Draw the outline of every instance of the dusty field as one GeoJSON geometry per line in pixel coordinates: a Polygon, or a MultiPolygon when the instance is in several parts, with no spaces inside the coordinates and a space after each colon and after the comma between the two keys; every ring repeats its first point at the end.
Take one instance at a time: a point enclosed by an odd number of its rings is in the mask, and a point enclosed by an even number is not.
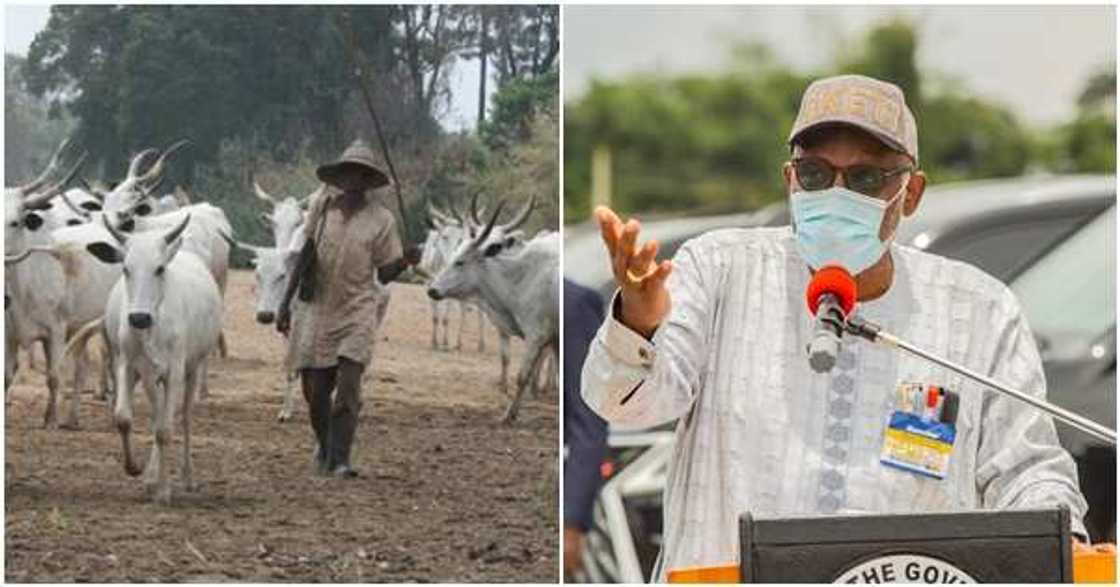
{"type": "MultiPolygon", "coordinates": [[[[476,352],[477,321],[470,319],[462,353],[431,350],[428,304],[420,287],[394,284],[389,316],[375,354],[374,376],[367,379],[354,462],[363,478],[351,481],[313,477],[310,464],[313,442],[301,396],[293,422],[275,422],[282,400],[281,342],[271,330],[252,322],[252,274],[235,272],[227,295],[226,330],[232,357],[211,362],[211,397],[197,406],[193,416],[194,478],[200,486],[196,494],[177,491],[173,507],[163,508],[144,502],[141,480],[126,476],[108,409],[89,392],[82,396],[82,431],[43,430],[40,423],[46,396],[42,374],[22,369],[6,411],[5,522],[6,581],[52,581],[555,581],[557,577],[557,397],[528,398],[512,428],[496,424],[506,402],[495,386],[498,370],[496,333],[488,326],[486,353],[476,352]]],[[[144,394],[137,390],[138,455],[143,463],[152,440],[147,427],[148,406],[144,394]]],[[[515,367],[522,348],[515,340],[515,367]]]]}

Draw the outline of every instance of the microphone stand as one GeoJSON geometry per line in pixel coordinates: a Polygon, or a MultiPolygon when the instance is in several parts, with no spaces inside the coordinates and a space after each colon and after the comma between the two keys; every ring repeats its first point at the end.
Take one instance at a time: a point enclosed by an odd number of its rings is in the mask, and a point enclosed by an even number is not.
{"type": "Polygon", "coordinates": [[[1116,432],[1096,422],[1050,403],[1004,385],[992,379],[936,355],[923,350],[883,330],[877,325],[856,316],[850,316],[844,325],[844,331],[873,342],[877,342],[912,354],[942,366],[981,384],[1034,406],[1073,427],[1113,446],[1117,445],[1116,432]]]}

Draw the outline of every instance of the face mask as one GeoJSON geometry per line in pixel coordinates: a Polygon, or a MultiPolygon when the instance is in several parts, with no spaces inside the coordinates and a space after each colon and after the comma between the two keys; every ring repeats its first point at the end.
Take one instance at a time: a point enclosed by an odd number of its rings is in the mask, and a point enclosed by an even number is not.
{"type": "Polygon", "coordinates": [[[834,187],[824,190],[810,192],[802,191],[793,193],[791,197],[792,217],[795,223],[798,251],[803,258],[814,270],[829,265],[839,265],[855,275],[871,267],[882,257],[894,235],[885,242],[880,240],[878,235],[886,210],[905,190],[905,185],[888,202],[860,194],[843,187],[834,187]]]}

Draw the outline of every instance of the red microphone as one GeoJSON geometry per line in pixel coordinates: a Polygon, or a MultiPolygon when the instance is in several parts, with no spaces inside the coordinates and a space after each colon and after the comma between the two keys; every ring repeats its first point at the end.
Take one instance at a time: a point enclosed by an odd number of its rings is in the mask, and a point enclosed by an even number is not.
{"type": "Polygon", "coordinates": [[[839,266],[826,266],[816,271],[807,288],[806,299],[809,310],[815,319],[815,326],[812,340],[807,347],[807,351],[811,368],[818,373],[828,372],[834,366],[839,349],[843,328],[849,314],[855,307],[857,299],[857,288],[855,280],[847,270],[839,266]]]}
{"type": "Polygon", "coordinates": [[[845,316],[854,309],[857,298],[857,288],[855,280],[847,270],[840,266],[830,265],[816,271],[807,287],[806,298],[810,313],[816,315],[824,294],[831,294],[836,297],[842,308],[845,316]]]}

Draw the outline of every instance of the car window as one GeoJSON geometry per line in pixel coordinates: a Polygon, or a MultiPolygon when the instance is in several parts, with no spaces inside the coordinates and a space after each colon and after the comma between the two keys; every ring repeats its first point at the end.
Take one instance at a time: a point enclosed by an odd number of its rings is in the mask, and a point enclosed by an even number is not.
{"type": "Polygon", "coordinates": [[[993,226],[961,236],[947,235],[931,244],[928,251],[966,262],[1005,282],[1020,271],[1023,265],[1030,262],[1053,245],[1056,241],[1087,219],[1084,215],[1069,215],[993,226]]]}
{"type": "Polygon", "coordinates": [[[1072,336],[1097,337],[1115,324],[1115,205],[1060,244],[1025,271],[1011,285],[1033,330],[1044,338],[1072,336]]]}

